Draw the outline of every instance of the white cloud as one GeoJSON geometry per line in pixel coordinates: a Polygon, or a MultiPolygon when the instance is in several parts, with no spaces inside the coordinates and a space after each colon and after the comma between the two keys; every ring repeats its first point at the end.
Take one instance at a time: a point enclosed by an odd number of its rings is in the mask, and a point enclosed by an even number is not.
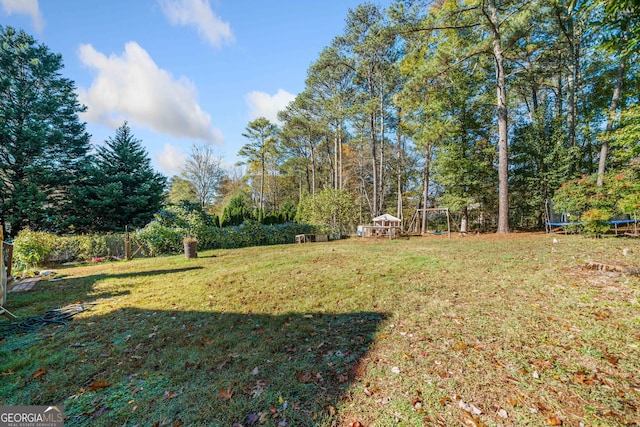
{"type": "Polygon", "coordinates": [[[172,25],[191,26],[195,27],[202,38],[207,42],[213,46],[219,48],[223,42],[232,42],[234,38],[229,23],[221,20],[212,10],[209,4],[209,0],[157,0],[164,14],[172,25]]]}
{"type": "Polygon", "coordinates": [[[38,0],[0,0],[4,10],[7,15],[15,14],[25,14],[30,15],[37,33],[41,33],[44,27],[44,21],[39,7],[38,0]]]}
{"type": "Polygon", "coordinates": [[[185,77],[174,79],[169,72],[158,67],[146,51],[135,42],[130,42],[125,45],[125,50],[122,56],[112,55],[108,57],[95,49],[90,45],[81,45],[79,49],[80,60],[89,67],[97,70],[97,75],[90,88],[86,89],[82,87],[78,88],[79,101],[88,106],[88,111],[82,116],[86,121],[104,124],[116,129],[125,119],[136,125],[145,126],[159,133],[181,138],[189,138],[222,145],[224,139],[220,130],[212,127],[210,115],[202,110],[197,101],[197,91],[195,85],[185,77]]]}
{"type": "Polygon", "coordinates": [[[164,150],[156,156],[156,160],[158,164],[168,175],[179,174],[182,170],[186,162],[186,157],[182,151],[178,148],[170,144],[164,144],[164,150]]]}
{"type": "Polygon", "coordinates": [[[279,111],[284,110],[287,105],[295,99],[296,96],[280,88],[275,95],[269,95],[268,93],[257,91],[253,91],[246,95],[246,99],[249,109],[250,121],[259,117],[264,117],[273,123],[278,123],[277,114],[279,111]]]}

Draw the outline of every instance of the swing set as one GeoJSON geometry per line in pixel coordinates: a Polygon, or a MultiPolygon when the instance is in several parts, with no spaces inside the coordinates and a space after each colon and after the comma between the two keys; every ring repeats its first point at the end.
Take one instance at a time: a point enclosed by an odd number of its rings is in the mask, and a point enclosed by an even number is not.
{"type": "MultiPolygon", "coordinates": [[[[421,228],[423,218],[425,223],[425,233],[436,235],[444,234],[445,223],[446,225],[446,232],[449,239],[451,236],[451,223],[452,225],[451,214],[448,207],[442,207],[440,208],[418,208],[413,216],[408,229],[408,232],[414,235],[422,235],[421,228]],[[430,224],[434,228],[430,231],[430,224]],[[429,214],[432,214],[431,222],[429,214]]],[[[454,226],[458,227],[455,222],[453,222],[454,226]]]]}

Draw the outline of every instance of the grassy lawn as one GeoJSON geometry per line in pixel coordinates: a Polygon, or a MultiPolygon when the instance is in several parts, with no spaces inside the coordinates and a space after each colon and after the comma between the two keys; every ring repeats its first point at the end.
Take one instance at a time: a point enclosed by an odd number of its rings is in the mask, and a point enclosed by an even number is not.
{"type": "Polygon", "coordinates": [[[177,256],[56,269],[64,280],[38,283],[31,292],[9,293],[8,308],[22,318],[74,303],[91,303],[89,310],[76,316],[66,329],[52,325],[40,332],[5,336],[0,343],[0,405],[63,405],[68,426],[217,426],[297,426],[301,425],[380,426],[394,425],[471,426],[614,426],[637,425],[640,419],[640,280],[617,273],[582,269],[586,261],[601,261],[639,266],[640,242],[621,238],[589,239],[578,236],[549,236],[542,234],[514,234],[507,236],[431,237],[379,242],[354,239],[339,242],[209,251],[193,261],[177,256]]]}

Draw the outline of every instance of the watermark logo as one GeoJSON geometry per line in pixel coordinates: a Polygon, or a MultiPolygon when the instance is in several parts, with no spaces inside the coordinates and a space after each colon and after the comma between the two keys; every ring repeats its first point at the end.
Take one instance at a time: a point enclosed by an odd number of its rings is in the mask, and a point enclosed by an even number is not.
{"type": "Polygon", "coordinates": [[[63,427],[64,415],[62,407],[56,406],[0,406],[0,427],[63,427]]]}

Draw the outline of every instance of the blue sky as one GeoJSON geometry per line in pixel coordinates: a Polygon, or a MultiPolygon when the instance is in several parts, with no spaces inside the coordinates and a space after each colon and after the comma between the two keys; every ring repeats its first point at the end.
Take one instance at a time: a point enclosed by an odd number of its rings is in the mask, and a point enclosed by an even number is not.
{"type": "MultiPolygon", "coordinates": [[[[303,89],[308,66],[316,60],[321,49],[342,33],[348,10],[357,6],[362,0],[115,0],[101,1],[72,0],[0,0],[0,25],[21,28],[64,58],[63,75],[75,81],[80,99],[90,109],[80,117],[86,122],[94,144],[102,144],[126,119],[137,138],[142,140],[157,170],[169,176],[178,173],[193,144],[211,144],[229,166],[238,160],[237,152],[246,141],[241,135],[249,121],[262,115],[275,122],[277,113],[303,89]]],[[[386,7],[388,0],[380,3],[386,7]]]]}

